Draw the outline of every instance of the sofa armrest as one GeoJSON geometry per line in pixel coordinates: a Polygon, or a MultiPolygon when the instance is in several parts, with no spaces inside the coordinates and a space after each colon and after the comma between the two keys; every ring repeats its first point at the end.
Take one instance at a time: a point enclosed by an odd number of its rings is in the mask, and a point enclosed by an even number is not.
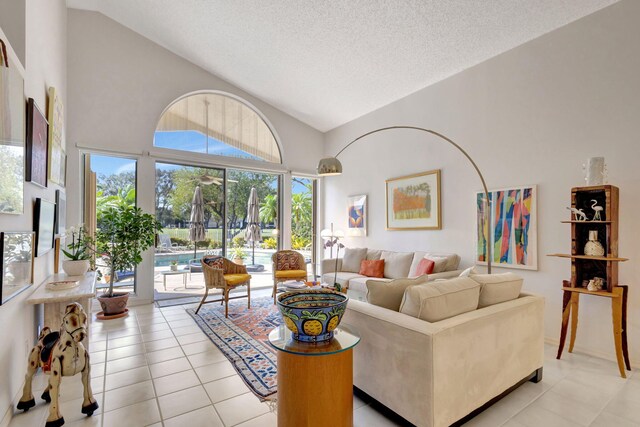
{"type": "MultiPolygon", "coordinates": [[[[336,261],[335,257],[330,259],[323,259],[321,262],[321,272],[322,274],[331,273],[336,271],[336,261]]],[[[337,266],[337,271],[341,271],[342,265],[342,258],[338,258],[337,261],[338,261],[337,266]]]]}

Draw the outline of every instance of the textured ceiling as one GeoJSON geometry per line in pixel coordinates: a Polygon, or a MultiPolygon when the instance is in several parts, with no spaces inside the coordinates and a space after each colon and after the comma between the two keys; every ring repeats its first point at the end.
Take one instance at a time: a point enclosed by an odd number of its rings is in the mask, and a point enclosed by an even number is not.
{"type": "Polygon", "coordinates": [[[618,0],[322,0],[66,0],[69,7],[96,10],[319,130],[327,131],[532,39],[613,3],[618,0]]]}

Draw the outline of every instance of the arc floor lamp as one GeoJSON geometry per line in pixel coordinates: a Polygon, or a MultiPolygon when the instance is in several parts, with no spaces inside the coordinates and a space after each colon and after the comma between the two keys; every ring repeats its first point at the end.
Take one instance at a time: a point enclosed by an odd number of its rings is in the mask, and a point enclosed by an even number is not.
{"type": "MultiPolygon", "coordinates": [[[[477,165],[467,152],[456,143],[449,138],[438,132],[425,128],[413,126],[390,126],[373,130],[359,136],[350,142],[344,147],[333,157],[324,158],[318,163],[317,172],[319,176],[333,176],[342,174],[343,169],[341,163],[337,158],[340,154],[353,144],[358,141],[370,135],[380,132],[397,129],[414,130],[428,133],[437,137],[453,146],[465,156],[474,168],[482,184],[484,194],[483,209],[485,225],[490,223],[490,212],[488,207],[489,199],[488,191],[485,180],[477,165]]],[[[486,240],[487,268],[488,273],[491,273],[491,257],[490,231],[486,240]]]]}

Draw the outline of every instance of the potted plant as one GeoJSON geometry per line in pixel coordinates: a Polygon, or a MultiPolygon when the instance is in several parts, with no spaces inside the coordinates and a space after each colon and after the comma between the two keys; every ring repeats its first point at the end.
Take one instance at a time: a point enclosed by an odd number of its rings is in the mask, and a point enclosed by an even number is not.
{"type": "Polygon", "coordinates": [[[173,271],[177,271],[178,269],[178,261],[176,260],[172,260],[170,263],[170,270],[173,271]]]}
{"type": "Polygon", "coordinates": [[[243,249],[239,247],[236,247],[232,249],[231,253],[233,262],[240,265],[243,265],[243,261],[246,256],[246,255],[243,249]]]}
{"type": "Polygon", "coordinates": [[[340,292],[342,291],[342,285],[337,282],[338,263],[339,257],[339,250],[345,248],[343,244],[338,242],[339,238],[331,238],[325,243],[324,248],[331,248],[335,245],[337,248],[334,272],[334,281],[333,285],[334,289],[340,292]]]}
{"type": "Polygon", "coordinates": [[[125,312],[129,293],[114,293],[114,283],[118,271],[133,270],[142,260],[142,252],[154,245],[156,233],[162,231],[161,225],[152,215],[145,213],[139,208],[128,205],[115,205],[106,208],[101,214],[100,225],[96,232],[95,253],[103,258],[107,265],[108,270],[109,286],[103,295],[98,297],[105,318],[118,316],[125,312]]]}
{"type": "Polygon", "coordinates": [[[83,226],[77,227],[70,227],[68,235],[71,237],[71,242],[66,249],[61,250],[68,259],[62,262],[62,267],[63,269],[68,276],[82,276],[89,270],[90,266],[92,239],[86,232],[83,226]]]}

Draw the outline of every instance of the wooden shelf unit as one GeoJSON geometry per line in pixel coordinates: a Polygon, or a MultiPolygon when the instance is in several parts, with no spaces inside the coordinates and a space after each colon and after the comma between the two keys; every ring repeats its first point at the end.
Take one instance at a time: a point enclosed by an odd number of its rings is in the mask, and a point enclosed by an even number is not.
{"type": "Polygon", "coordinates": [[[577,331],[579,302],[581,294],[610,298],[612,306],[612,318],[615,347],[620,376],[626,378],[625,368],[631,370],[628,352],[627,333],[627,312],[628,286],[618,284],[618,264],[628,260],[618,256],[618,237],[619,217],[618,213],[619,197],[619,188],[610,185],[577,187],[571,190],[571,207],[582,210],[587,216],[587,221],[576,221],[574,217],[571,221],[561,221],[571,225],[571,254],[554,253],[547,256],[571,259],[571,281],[563,281],[563,307],[561,333],[557,359],[561,358],[567,334],[568,326],[571,318],[571,331],[569,352],[573,351],[577,331]],[[604,256],[590,256],[584,254],[584,248],[589,238],[589,232],[593,230],[598,232],[598,240],[606,250],[604,256]],[[600,291],[589,291],[582,283],[599,276],[605,280],[606,288],[600,291]],[[599,221],[592,221],[597,211],[592,208],[594,201],[596,205],[601,207],[599,221]]]}

